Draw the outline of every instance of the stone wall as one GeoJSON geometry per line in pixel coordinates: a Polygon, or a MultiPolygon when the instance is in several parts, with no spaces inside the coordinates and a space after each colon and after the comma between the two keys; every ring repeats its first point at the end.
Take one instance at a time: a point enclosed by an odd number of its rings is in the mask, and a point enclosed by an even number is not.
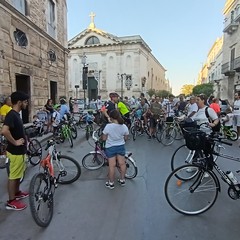
{"type": "MultiPolygon", "coordinates": [[[[57,101],[59,96],[68,96],[68,90],[67,57],[68,51],[64,46],[67,38],[67,34],[63,27],[59,33],[61,36],[58,40],[51,38],[46,32],[46,21],[45,16],[43,13],[47,0],[35,0],[28,1],[30,9],[30,16],[24,16],[4,1],[0,0],[0,95],[7,95],[16,90],[17,85],[16,80],[17,76],[25,77],[30,80],[29,93],[31,97],[29,121],[36,111],[36,110],[42,107],[46,104],[47,99],[51,97],[56,99],[57,101]],[[19,29],[25,33],[28,41],[27,47],[19,47],[14,36],[14,30],[19,29]],[[50,61],[48,52],[51,50],[55,51],[56,61],[50,61]],[[56,94],[51,93],[51,81],[57,84],[56,94]]],[[[64,1],[57,1],[59,12],[62,13],[66,10],[60,11],[61,6],[66,8],[64,1]]],[[[65,14],[62,19],[67,17],[65,14]]],[[[63,20],[60,20],[61,25],[63,20]]]]}

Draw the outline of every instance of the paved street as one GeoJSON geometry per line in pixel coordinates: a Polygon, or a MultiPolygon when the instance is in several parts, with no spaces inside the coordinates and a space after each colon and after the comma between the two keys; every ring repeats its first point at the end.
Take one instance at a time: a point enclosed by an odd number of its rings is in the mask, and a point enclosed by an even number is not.
{"type": "MultiPolygon", "coordinates": [[[[222,190],[214,206],[207,212],[199,216],[190,217],[181,215],[173,210],[167,203],[164,196],[163,187],[167,176],[170,172],[170,159],[174,149],[182,143],[178,141],[171,146],[164,147],[156,141],[147,141],[146,136],[140,136],[134,143],[131,139],[127,144],[127,149],[133,152],[133,157],[137,163],[139,172],[137,178],[128,181],[125,187],[116,186],[114,190],[107,189],[104,185],[108,169],[105,167],[97,171],[87,171],[82,168],[82,174],[79,180],[71,185],[59,186],[54,197],[55,202],[53,219],[48,228],[44,229],[37,226],[33,220],[29,208],[20,212],[6,211],[4,204],[7,199],[6,184],[6,174],[4,170],[0,170],[0,240],[6,240],[13,239],[17,240],[60,239],[103,240],[118,240],[122,239],[131,240],[171,240],[175,239],[190,240],[210,239],[214,240],[231,239],[239,239],[240,225],[239,215],[240,209],[240,203],[231,199],[227,196],[226,185],[221,181],[222,190]]],[[[80,163],[83,156],[93,149],[82,137],[75,141],[73,149],[63,146],[59,147],[62,152],[76,158],[80,163]]],[[[240,164],[227,160],[218,159],[219,165],[225,170],[240,169],[240,164]]],[[[38,171],[38,167],[30,168],[22,185],[24,190],[28,189],[29,182],[34,172],[38,171]]],[[[226,153],[239,155],[238,143],[234,143],[234,147],[226,147],[226,153]]]]}

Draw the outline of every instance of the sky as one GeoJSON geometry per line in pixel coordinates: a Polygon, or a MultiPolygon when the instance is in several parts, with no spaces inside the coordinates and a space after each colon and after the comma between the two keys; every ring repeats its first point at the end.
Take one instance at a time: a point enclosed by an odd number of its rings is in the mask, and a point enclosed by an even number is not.
{"type": "Polygon", "coordinates": [[[198,73],[206,60],[209,51],[217,38],[222,36],[223,24],[224,19],[223,10],[226,0],[150,0],[68,0],[68,40],[69,40],[84,30],[89,26],[90,20],[89,13],[94,12],[96,16],[94,21],[96,28],[103,30],[118,37],[136,35],[140,35],[152,50],[152,54],[156,57],[166,70],[166,76],[170,81],[174,94],[179,94],[184,84],[196,84],[198,73]]]}

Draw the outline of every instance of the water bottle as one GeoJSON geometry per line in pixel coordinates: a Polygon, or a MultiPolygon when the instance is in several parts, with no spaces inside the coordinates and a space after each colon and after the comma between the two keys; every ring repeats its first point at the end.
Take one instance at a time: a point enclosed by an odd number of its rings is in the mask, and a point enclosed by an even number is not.
{"type": "Polygon", "coordinates": [[[234,175],[232,171],[227,171],[226,173],[227,175],[233,183],[235,185],[239,184],[238,183],[238,180],[237,179],[234,175]]]}

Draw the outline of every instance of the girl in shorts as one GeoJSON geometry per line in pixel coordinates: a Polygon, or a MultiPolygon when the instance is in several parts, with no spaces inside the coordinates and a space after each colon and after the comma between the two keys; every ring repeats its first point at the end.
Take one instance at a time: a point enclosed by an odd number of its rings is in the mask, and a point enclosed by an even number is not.
{"type": "Polygon", "coordinates": [[[111,123],[107,124],[103,131],[102,140],[106,140],[105,151],[107,158],[108,156],[109,168],[109,175],[108,173],[109,179],[104,186],[108,187],[110,189],[114,189],[114,176],[116,164],[116,160],[117,161],[120,168],[121,174],[120,179],[118,179],[119,184],[124,187],[125,183],[126,164],[125,161],[125,141],[127,140],[129,133],[127,126],[124,124],[124,120],[122,118],[120,114],[117,110],[112,110],[109,115],[110,119],[111,119],[111,123]]]}

